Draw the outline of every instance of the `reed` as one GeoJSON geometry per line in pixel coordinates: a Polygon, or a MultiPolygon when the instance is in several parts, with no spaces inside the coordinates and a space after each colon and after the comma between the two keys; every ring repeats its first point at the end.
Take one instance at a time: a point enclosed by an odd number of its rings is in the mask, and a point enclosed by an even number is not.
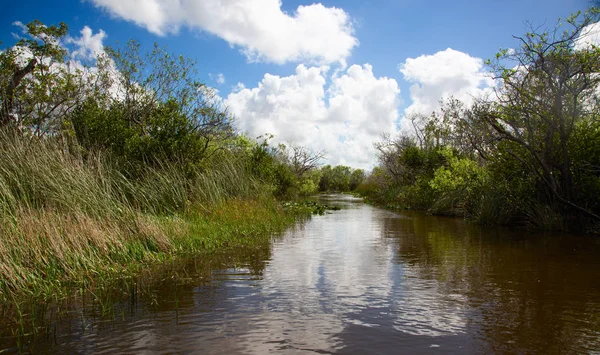
{"type": "Polygon", "coordinates": [[[0,143],[0,303],[9,304],[25,297],[43,298],[61,297],[68,288],[119,275],[136,265],[158,261],[174,254],[206,251],[228,246],[247,245],[267,240],[272,234],[295,220],[273,200],[268,189],[246,172],[244,165],[233,157],[223,154],[211,164],[211,169],[193,174],[183,172],[175,166],[166,164],[159,169],[150,169],[137,179],[128,178],[107,156],[97,154],[83,158],[64,149],[64,145],[54,140],[29,140],[1,135],[0,143]]]}

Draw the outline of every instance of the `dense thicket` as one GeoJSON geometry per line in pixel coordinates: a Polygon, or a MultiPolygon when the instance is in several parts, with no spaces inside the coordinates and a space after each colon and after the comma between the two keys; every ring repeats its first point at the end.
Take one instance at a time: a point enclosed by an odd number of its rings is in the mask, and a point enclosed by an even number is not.
{"type": "Polygon", "coordinates": [[[475,98],[471,105],[451,99],[444,102],[441,110],[428,116],[414,117],[415,133],[385,138],[375,146],[379,149],[380,164],[359,188],[362,194],[378,202],[401,208],[415,208],[437,213],[469,217],[484,223],[520,223],[544,228],[592,230],[600,218],[600,123],[599,119],[600,48],[589,41],[595,24],[599,19],[599,9],[593,7],[584,14],[576,14],[564,20],[566,30],[560,22],[552,31],[532,31],[521,37],[515,37],[519,44],[516,49],[502,50],[487,63],[496,83],[493,93],[486,97],[475,98]]]}

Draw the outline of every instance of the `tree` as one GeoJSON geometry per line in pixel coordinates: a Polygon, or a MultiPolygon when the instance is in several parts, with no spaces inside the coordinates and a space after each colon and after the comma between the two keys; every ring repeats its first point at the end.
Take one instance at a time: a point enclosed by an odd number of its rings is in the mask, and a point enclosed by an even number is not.
{"type": "Polygon", "coordinates": [[[321,168],[321,177],[319,183],[319,191],[333,191],[344,192],[353,190],[364,178],[364,171],[360,170],[354,170],[348,166],[338,165],[332,168],[329,164],[321,168]],[[353,181],[355,182],[356,186],[352,186],[353,181]]]}
{"type": "Polygon", "coordinates": [[[212,140],[230,137],[232,133],[232,117],[221,105],[214,91],[199,80],[195,61],[183,56],[172,56],[164,49],[155,44],[151,51],[144,54],[140,52],[140,43],[130,40],[124,48],[106,48],[109,57],[112,61],[113,67],[107,67],[106,70],[116,70],[117,75],[107,75],[114,78],[113,92],[106,98],[112,103],[117,102],[124,107],[124,117],[131,126],[135,126],[144,131],[151,114],[161,103],[174,102],[180,109],[180,113],[186,117],[194,127],[195,131],[204,138],[207,148],[212,140]]]}
{"type": "Polygon", "coordinates": [[[88,85],[95,91],[69,117],[78,142],[85,150],[107,150],[139,167],[148,164],[160,165],[168,159],[189,171],[204,167],[204,161],[225,146],[224,142],[233,136],[232,118],[216,98],[215,93],[198,80],[195,62],[182,56],[174,57],[155,44],[152,50],[145,54],[141,53],[139,43],[131,40],[123,49],[106,48],[107,57],[99,57],[96,78],[101,84],[88,85]]]}
{"type": "Polygon", "coordinates": [[[291,144],[288,149],[287,146],[285,150],[287,154],[286,160],[288,161],[297,177],[300,178],[306,173],[315,169],[319,166],[319,162],[325,157],[325,153],[322,151],[314,152],[307,148],[299,145],[291,144]]]}
{"type": "Polygon", "coordinates": [[[382,141],[375,143],[375,147],[379,152],[379,158],[381,166],[389,174],[392,179],[392,183],[398,185],[411,185],[415,183],[419,177],[432,175],[434,170],[445,163],[445,158],[440,152],[445,146],[436,144],[432,145],[419,146],[413,137],[402,135],[393,138],[388,135],[384,135],[382,141]]]}
{"type": "Polygon", "coordinates": [[[357,187],[365,180],[366,176],[365,171],[361,169],[356,169],[352,171],[350,179],[350,184],[349,189],[352,191],[356,190],[357,187]]]}
{"type": "Polygon", "coordinates": [[[578,13],[566,19],[570,29],[563,31],[561,23],[552,31],[540,31],[534,28],[523,37],[515,37],[521,44],[517,50],[501,50],[494,60],[488,62],[500,83],[494,102],[480,103],[476,115],[493,129],[498,140],[508,142],[503,146],[505,152],[521,162],[523,166],[536,175],[549,194],[549,198],[582,213],[600,220],[597,214],[576,202],[573,172],[573,153],[570,142],[579,123],[586,120],[596,120],[598,116],[597,88],[600,83],[600,47],[583,44],[591,25],[600,19],[600,11],[596,8],[591,8],[582,16],[578,13]]]}
{"type": "Polygon", "coordinates": [[[417,144],[414,138],[402,135],[393,138],[388,134],[384,134],[381,141],[375,143],[374,146],[379,152],[379,160],[381,167],[387,171],[392,176],[394,180],[398,182],[413,178],[415,174],[409,171],[403,159],[404,152],[411,149],[418,149],[417,144]]]}
{"type": "Polygon", "coordinates": [[[38,135],[55,130],[60,123],[57,119],[73,108],[77,102],[80,76],[74,74],[65,60],[67,52],[60,44],[60,40],[67,35],[67,27],[63,22],[56,26],[47,26],[36,20],[26,25],[29,37],[21,39],[15,46],[0,53],[0,98],[1,102],[0,119],[0,129],[9,125],[19,125],[27,128],[38,135]]]}

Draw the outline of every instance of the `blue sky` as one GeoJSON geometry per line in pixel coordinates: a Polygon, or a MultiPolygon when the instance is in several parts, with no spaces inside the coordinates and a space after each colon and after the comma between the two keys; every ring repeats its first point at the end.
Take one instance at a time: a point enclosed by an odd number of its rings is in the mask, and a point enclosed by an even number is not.
{"type": "Polygon", "coordinates": [[[481,61],[493,56],[499,48],[517,46],[511,35],[522,35],[528,24],[553,26],[557,19],[588,7],[588,0],[423,1],[411,0],[326,0],[317,5],[310,1],[246,0],[57,0],[13,2],[0,13],[0,39],[3,47],[14,43],[13,33],[21,33],[14,21],[26,23],[36,18],[47,24],[66,22],[73,37],[77,37],[86,25],[94,36],[104,30],[104,38],[93,37],[83,44],[97,49],[98,44],[113,45],[135,38],[147,47],[155,42],[166,46],[170,52],[196,58],[203,81],[217,89],[224,102],[238,118],[238,128],[254,136],[264,133],[275,134],[275,142],[292,142],[327,151],[330,163],[369,168],[377,161],[373,145],[382,132],[395,133],[403,126],[403,117],[408,114],[434,110],[439,99],[452,95],[467,101],[492,85],[485,77],[486,70],[481,61]],[[217,81],[220,73],[225,82],[217,81]]]}

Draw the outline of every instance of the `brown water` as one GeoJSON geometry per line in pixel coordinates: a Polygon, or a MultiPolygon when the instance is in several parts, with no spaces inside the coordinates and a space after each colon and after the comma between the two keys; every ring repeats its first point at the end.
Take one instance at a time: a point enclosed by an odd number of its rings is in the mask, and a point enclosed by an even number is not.
{"type": "MultiPolygon", "coordinates": [[[[52,321],[46,332],[23,348],[35,353],[60,353],[149,354],[153,353],[246,354],[283,353],[287,354],[334,353],[378,354],[461,353],[600,353],[600,238],[542,234],[470,225],[461,220],[410,213],[395,213],[370,206],[348,196],[322,196],[326,203],[342,206],[342,210],[315,217],[280,236],[263,248],[188,261],[182,266],[164,269],[158,280],[143,286],[144,291],[111,305],[109,315],[101,316],[98,304],[70,310],[67,315],[52,321]]],[[[0,341],[0,349],[14,345],[14,339],[5,335],[0,341]]]]}

